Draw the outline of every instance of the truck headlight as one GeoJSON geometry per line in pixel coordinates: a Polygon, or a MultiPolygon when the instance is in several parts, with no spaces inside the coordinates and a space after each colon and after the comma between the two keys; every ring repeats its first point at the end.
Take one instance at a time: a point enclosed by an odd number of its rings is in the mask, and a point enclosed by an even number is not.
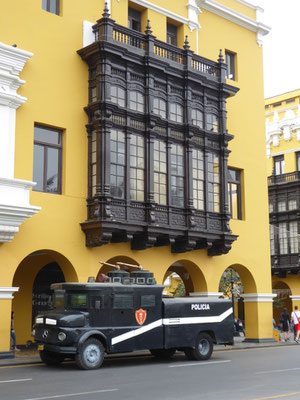
{"type": "Polygon", "coordinates": [[[34,337],[35,337],[35,333],[36,333],[35,329],[32,329],[31,336],[34,337]]]}
{"type": "Polygon", "coordinates": [[[59,332],[58,334],[58,338],[60,341],[64,341],[66,338],[66,334],[63,332],[59,332]]]}

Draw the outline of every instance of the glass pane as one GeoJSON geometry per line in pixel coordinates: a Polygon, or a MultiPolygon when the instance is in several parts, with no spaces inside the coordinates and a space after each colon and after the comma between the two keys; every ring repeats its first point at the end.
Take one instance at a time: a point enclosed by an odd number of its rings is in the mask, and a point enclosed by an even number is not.
{"type": "Polygon", "coordinates": [[[42,0],[42,9],[47,11],[47,0],[42,0]]]}
{"type": "Polygon", "coordinates": [[[58,193],[58,184],[59,162],[59,150],[57,149],[48,148],[47,167],[47,172],[46,191],[49,192],[58,193]]]}
{"type": "Polygon", "coordinates": [[[232,208],[231,212],[232,214],[232,218],[234,219],[238,219],[238,200],[237,189],[237,185],[233,184],[231,186],[231,190],[232,208]]]}
{"type": "Polygon", "coordinates": [[[57,4],[57,0],[49,0],[50,2],[50,8],[49,10],[51,13],[58,14],[57,4]]]}
{"type": "Polygon", "coordinates": [[[33,190],[38,191],[43,191],[43,184],[44,164],[44,146],[34,145],[34,151],[33,172],[33,181],[37,183],[33,188],[33,190]]]}
{"type": "Polygon", "coordinates": [[[35,141],[39,141],[44,143],[55,144],[60,144],[60,132],[42,127],[35,126],[34,129],[34,139],[35,141]]]}
{"type": "Polygon", "coordinates": [[[142,192],[137,192],[137,200],[140,201],[144,201],[144,193],[142,192]]]}

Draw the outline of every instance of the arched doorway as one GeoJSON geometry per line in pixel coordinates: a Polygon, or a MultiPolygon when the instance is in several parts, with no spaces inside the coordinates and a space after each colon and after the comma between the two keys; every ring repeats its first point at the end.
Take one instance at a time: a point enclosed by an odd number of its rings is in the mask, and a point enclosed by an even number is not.
{"type": "Polygon", "coordinates": [[[227,268],[223,273],[221,279],[220,278],[219,291],[221,293],[223,293],[224,298],[231,298],[233,304],[234,312],[234,316],[236,319],[240,319],[244,322],[244,307],[241,295],[244,291],[243,285],[239,273],[232,268],[227,268]]]}
{"type": "Polygon", "coordinates": [[[280,315],[283,311],[283,308],[287,308],[288,313],[291,314],[292,310],[292,301],[290,297],[292,293],[290,287],[285,283],[281,281],[278,281],[274,286],[272,292],[277,295],[274,299],[273,304],[273,316],[275,320],[276,324],[276,327],[279,323],[280,315]]]}
{"type": "Polygon", "coordinates": [[[32,340],[31,334],[32,324],[37,313],[43,311],[51,306],[49,302],[50,291],[50,287],[52,283],[64,281],[71,282],[78,282],[78,277],[74,268],[68,259],[61,254],[52,250],[43,249],[34,252],[25,257],[19,265],[14,275],[13,282],[13,287],[19,287],[19,291],[15,294],[12,304],[12,308],[14,312],[15,320],[15,328],[17,341],[17,345],[23,345],[32,340]]]}
{"type": "Polygon", "coordinates": [[[175,292],[176,295],[182,295],[189,296],[196,291],[200,291],[207,292],[207,284],[203,275],[199,267],[194,263],[188,260],[179,260],[171,265],[167,270],[164,276],[162,284],[166,284],[165,288],[165,292],[168,294],[175,295],[170,292],[175,292]]]}
{"type": "Polygon", "coordinates": [[[53,262],[46,265],[39,271],[34,280],[32,294],[32,326],[34,323],[35,319],[38,314],[50,310],[52,307],[52,295],[50,287],[54,283],[65,282],[65,278],[63,273],[58,263],[53,262]]]}
{"type": "MultiPolygon", "coordinates": [[[[139,263],[135,260],[127,256],[125,256],[119,255],[121,256],[116,256],[106,261],[105,262],[105,263],[113,265],[117,265],[117,262],[121,262],[134,266],[139,266],[139,263]]],[[[98,273],[105,274],[105,275],[110,271],[114,269],[114,268],[115,267],[104,264],[102,264],[98,272],[98,273]]],[[[134,267],[128,266],[121,266],[120,268],[129,272],[133,271],[136,269],[134,267]]]]}

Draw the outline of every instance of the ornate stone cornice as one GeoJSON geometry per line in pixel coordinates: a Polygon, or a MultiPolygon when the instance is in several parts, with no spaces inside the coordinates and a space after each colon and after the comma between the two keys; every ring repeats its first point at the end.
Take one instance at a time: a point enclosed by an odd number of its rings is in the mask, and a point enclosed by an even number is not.
{"type": "Polygon", "coordinates": [[[290,141],[293,136],[296,136],[297,140],[300,141],[300,106],[298,106],[296,116],[294,112],[295,107],[285,110],[284,118],[280,119],[277,110],[273,114],[273,120],[271,123],[267,118],[266,123],[266,139],[267,153],[268,159],[270,156],[270,146],[277,147],[279,146],[279,141],[282,140],[286,141],[290,141]]]}
{"type": "Polygon", "coordinates": [[[10,242],[19,230],[19,226],[28,218],[32,216],[40,210],[40,207],[32,206],[29,203],[29,197],[30,189],[36,184],[33,182],[14,179],[1,178],[0,176],[0,242],[10,242]]]}
{"type": "MultiPolygon", "coordinates": [[[[257,36],[257,42],[260,48],[263,42],[263,37],[270,32],[271,28],[264,24],[248,17],[215,1],[213,0],[196,0],[199,7],[215,14],[234,23],[243,27],[251,31],[256,32],[257,36]]],[[[261,11],[261,8],[257,8],[256,11],[261,11]]]]}
{"type": "Polygon", "coordinates": [[[15,146],[15,131],[16,109],[26,101],[26,97],[20,96],[17,92],[18,88],[26,82],[19,78],[19,74],[22,70],[25,64],[34,54],[0,42],[0,146],[0,242],[8,242],[12,240],[15,234],[19,231],[19,227],[23,221],[30,217],[39,211],[40,207],[31,206],[29,203],[29,194],[31,189],[35,183],[14,178],[15,146]]]}

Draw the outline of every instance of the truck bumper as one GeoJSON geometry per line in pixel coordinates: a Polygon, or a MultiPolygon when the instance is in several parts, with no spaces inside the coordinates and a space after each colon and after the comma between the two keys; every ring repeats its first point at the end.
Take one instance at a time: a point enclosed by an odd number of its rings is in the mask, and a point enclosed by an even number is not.
{"type": "Polygon", "coordinates": [[[55,353],[66,354],[76,354],[77,350],[77,348],[76,347],[64,346],[59,346],[48,344],[39,344],[38,346],[38,350],[41,351],[45,350],[46,351],[50,351],[55,353]]]}

